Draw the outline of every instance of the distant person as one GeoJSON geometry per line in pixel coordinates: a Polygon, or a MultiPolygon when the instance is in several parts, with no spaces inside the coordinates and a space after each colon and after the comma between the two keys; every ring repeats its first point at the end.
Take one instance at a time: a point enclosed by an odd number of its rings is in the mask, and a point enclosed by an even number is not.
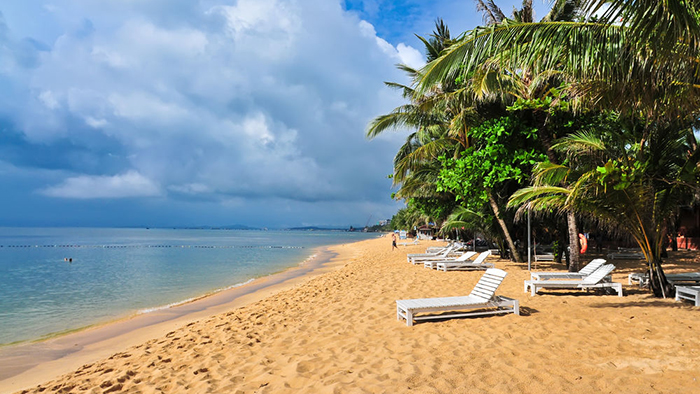
{"type": "Polygon", "coordinates": [[[397,241],[396,234],[394,233],[392,233],[392,251],[397,248],[397,241]]]}
{"type": "Polygon", "coordinates": [[[596,252],[599,253],[603,253],[603,248],[604,236],[602,232],[598,232],[596,235],[596,252]]]}

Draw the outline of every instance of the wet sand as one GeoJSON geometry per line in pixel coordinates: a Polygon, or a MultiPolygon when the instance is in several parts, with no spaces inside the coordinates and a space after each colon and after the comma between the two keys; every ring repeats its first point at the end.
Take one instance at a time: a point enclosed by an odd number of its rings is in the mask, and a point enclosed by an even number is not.
{"type": "MultiPolygon", "coordinates": [[[[395,299],[466,295],[481,276],[480,272],[439,272],[406,263],[405,253],[423,251],[428,243],[391,250],[388,237],[329,248],[337,256],[315,276],[305,276],[212,308],[203,308],[167,322],[146,326],[89,344],[59,360],[44,362],[0,383],[0,393],[28,388],[28,392],[152,393],[203,392],[242,393],[327,393],[382,392],[465,393],[617,392],[652,393],[700,392],[700,309],[684,303],[654,298],[647,291],[626,284],[628,273],[644,271],[643,261],[614,260],[613,280],[624,284],[625,297],[568,290],[545,290],[533,297],[523,291],[523,280],[530,278],[525,265],[494,258],[488,260],[509,273],[497,293],[520,300],[522,316],[500,315],[423,322],[410,327],[396,319],[395,299]]],[[[700,271],[698,252],[671,252],[667,272],[700,271]]],[[[536,270],[563,269],[553,262],[538,263],[536,270]]]]}

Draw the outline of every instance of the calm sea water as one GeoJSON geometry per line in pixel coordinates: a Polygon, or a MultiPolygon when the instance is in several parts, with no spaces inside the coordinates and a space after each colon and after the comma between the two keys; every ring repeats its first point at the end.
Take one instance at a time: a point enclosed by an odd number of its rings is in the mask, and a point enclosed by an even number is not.
{"type": "Polygon", "coordinates": [[[137,313],[144,313],[237,285],[299,264],[312,255],[314,247],[350,242],[376,237],[378,234],[317,231],[271,231],[57,228],[0,228],[0,345],[36,339],[137,313]]]}

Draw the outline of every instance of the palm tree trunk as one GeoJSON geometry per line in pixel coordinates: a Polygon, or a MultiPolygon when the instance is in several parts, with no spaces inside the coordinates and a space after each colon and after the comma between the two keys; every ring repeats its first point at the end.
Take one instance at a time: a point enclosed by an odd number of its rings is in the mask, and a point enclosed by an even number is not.
{"type": "Polygon", "coordinates": [[[654,259],[649,264],[649,279],[650,277],[649,286],[653,293],[657,297],[661,297],[665,298],[669,297],[674,296],[675,292],[675,288],[669,283],[665,275],[661,266],[661,261],[654,259]]]}
{"type": "Polygon", "coordinates": [[[503,232],[505,238],[511,251],[513,259],[517,262],[523,262],[518,251],[515,246],[509,230],[505,222],[501,217],[500,210],[491,192],[489,192],[489,201],[495,216],[503,232]]]}
{"type": "Polygon", "coordinates": [[[567,214],[568,226],[570,259],[568,268],[570,272],[577,272],[579,269],[580,252],[579,243],[578,232],[575,215],[572,211],[568,211],[567,214]]]}

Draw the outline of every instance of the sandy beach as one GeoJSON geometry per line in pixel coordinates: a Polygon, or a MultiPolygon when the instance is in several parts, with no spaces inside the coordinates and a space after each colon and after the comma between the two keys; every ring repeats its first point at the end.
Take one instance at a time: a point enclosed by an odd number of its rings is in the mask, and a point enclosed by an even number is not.
{"type": "MultiPolygon", "coordinates": [[[[46,393],[111,392],[148,393],[352,393],[373,392],[456,393],[657,393],[700,392],[700,309],[684,303],[654,298],[646,291],[627,284],[627,274],[643,271],[643,261],[614,260],[613,280],[624,284],[625,297],[565,290],[545,290],[533,297],[523,291],[523,280],[530,278],[526,266],[495,258],[487,260],[509,273],[497,293],[520,300],[521,316],[510,314],[423,322],[411,327],[396,319],[395,299],[466,295],[481,276],[481,272],[439,272],[406,263],[406,252],[421,252],[434,241],[392,250],[388,237],[330,247],[336,258],[313,274],[284,281],[211,309],[205,308],[168,321],[110,335],[63,358],[43,363],[0,382],[0,392],[46,393]]],[[[700,271],[698,252],[671,252],[666,272],[700,271]]],[[[562,269],[550,262],[537,264],[537,270],[562,269]]],[[[110,330],[110,325],[93,331],[110,330]]]]}

